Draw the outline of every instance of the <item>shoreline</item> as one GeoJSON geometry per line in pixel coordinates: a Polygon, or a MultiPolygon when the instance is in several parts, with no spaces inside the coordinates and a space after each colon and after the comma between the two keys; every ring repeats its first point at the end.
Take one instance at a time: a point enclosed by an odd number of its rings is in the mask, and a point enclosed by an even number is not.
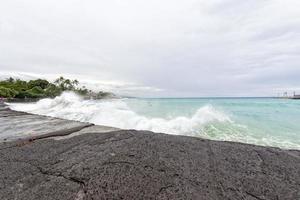
{"type": "Polygon", "coordinates": [[[234,199],[298,199],[300,195],[300,150],[285,150],[273,147],[266,147],[234,142],[216,141],[186,136],[177,136],[147,131],[123,130],[74,121],[60,119],[14,111],[0,104],[0,126],[2,136],[9,132],[17,136],[6,140],[0,140],[0,180],[5,180],[0,188],[0,199],[121,199],[234,199]],[[32,134],[26,135],[25,131],[32,134]]]}
{"type": "Polygon", "coordinates": [[[294,137],[293,133],[299,132],[300,128],[297,118],[300,114],[296,113],[297,106],[292,103],[292,107],[284,105],[281,110],[282,103],[290,104],[289,102],[275,99],[274,104],[272,100],[239,100],[235,102],[223,100],[219,101],[210,100],[189,102],[189,100],[176,100],[172,101],[166,100],[140,99],[134,100],[122,99],[118,101],[113,100],[106,103],[108,101],[87,101],[77,97],[77,95],[64,94],[59,97],[42,102],[34,103],[7,103],[11,109],[48,116],[55,116],[67,120],[78,120],[82,122],[93,123],[100,125],[104,124],[107,126],[117,127],[123,129],[130,129],[147,130],[151,131],[177,135],[183,135],[221,141],[232,141],[263,146],[278,147],[284,149],[300,149],[298,135],[294,137]],[[262,109],[266,109],[266,113],[262,112],[262,109]],[[275,116],[282,116],[281,120],[275,116]],[[256,121],[259,116],[262,120],[256,121]],[[281,112],[276,111],[280,108],[281,112]],[[66,109],[60,109],[61,106],[66,109]],[[272,109],[269,108],[272,104],[272,109]],[[284,128],[289,127],[289,129],[284,128]]]}

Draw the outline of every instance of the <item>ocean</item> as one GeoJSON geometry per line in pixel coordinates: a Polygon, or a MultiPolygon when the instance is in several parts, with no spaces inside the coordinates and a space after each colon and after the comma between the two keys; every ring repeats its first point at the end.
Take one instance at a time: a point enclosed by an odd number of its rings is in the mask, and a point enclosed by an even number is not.
{"type": "Polygon", "coordinates": [[[84,100],[73,93],[65,93],[54,99],[43,99],[35,103],[9,103],[10,109],[61,118],[86,122],[125,129],[147,130],[169,134],[190,136],[223,141],[232,141],[267,146],[271,146],[289,149],[300,149],[300,101],[274,98],[130,98],[103,100],[84,100]]]}

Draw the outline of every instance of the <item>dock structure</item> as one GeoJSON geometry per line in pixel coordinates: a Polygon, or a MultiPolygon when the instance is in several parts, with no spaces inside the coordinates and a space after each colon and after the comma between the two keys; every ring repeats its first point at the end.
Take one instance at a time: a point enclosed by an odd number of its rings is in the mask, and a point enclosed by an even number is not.
{"type": "Polygon", "coordinates": [[[291,99],[295,99],[300,100],[300,95],[293,95],[293,96],[289,98],[291,99]]]}
{"type": "Polygon", "coordinates": [[[278,98],[285,99],[289,99],[300,100],[300,95],[296,94],[296,92],[292,92],[294,93],[292,95],[288,95],[288,92],[284,92],[282,96],[278,93],[278,98]]]}
{"type": "Polygon", "coordinates": [[[201,200],[234,199],[256,200],[261,199],[278,199],[291,200],[300,199],[300,151],[258,146],[231,142],[214,141],[191,137],[169,135],[147,131],[125,130],[79,122],[36,115],[10,110],[5,104],[0,104],[0,200],[37,199],[50,200],[73,199],[77,200],[92,199],[197,199],[201,200]]]}

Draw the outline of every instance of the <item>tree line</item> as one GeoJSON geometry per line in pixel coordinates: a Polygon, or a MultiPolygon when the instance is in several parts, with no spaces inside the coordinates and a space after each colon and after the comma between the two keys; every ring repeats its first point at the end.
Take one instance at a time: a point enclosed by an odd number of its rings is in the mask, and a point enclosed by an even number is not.
{"type": "Polygon", "coordinates": [[[85,96],[91,96],[97,98],[102,98],[113,95],[111,93],[103,92],[95,93],[88,89],[84,86],[79,88],[79,81],[77,80],[66,79],[62,77],[57,78],[54,82],[50,82],[44,79],[40,79],[32,80],[27,81],[10,77],[8,79],[0,81],[0,97],[9,98],[18,98],[22,99],[29,98],[39,98],[54,97],[59,96],[62,92],[67,91],[72,91],[80,95],[85,96]]]}

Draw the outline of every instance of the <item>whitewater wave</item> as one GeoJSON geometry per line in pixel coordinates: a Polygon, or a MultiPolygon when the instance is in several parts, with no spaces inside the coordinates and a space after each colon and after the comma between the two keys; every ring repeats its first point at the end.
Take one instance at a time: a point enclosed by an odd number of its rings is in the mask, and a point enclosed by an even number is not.
{"type": "Polygon", "coordinates": [[[277,140],[278,139],[267,136],[261,137],[249,132],[246,126],[235,123],[228,115],[210,105],[201,106],[191,117],[182,116],[174,117],[170,119],[150,117],[143,116],[136,113],[127,105],[125,101],[121,99],[105,100],[85,100],[74,94],[75,93],[65,92],[60,96],[53,99],[43,99],[35,103],[13,103],[9,104],[10,108],[14,110],[23,111],[35,114],[46,115],[48,116],[93,123],[98,125],[102,125],[126,129],[148,130],[156,132],[161,132],[171,134],[176,134],[201,137],[218,140],[234,141],[271,146],[288,147],[298,148],[298,145],[290,142],[277,140]]]}
{"type": "Polygon", "coordinates": [[[223,122],[231,122],[230,118],[223,113],[218,111],[211,106],[206,106],[199,108],[195,114],[190,118],[182,116],[171,119],[155,118],[150,118],[139,115],[130,109],[126,103],[121,99],[105,101],[84,100],[73,93],[63,93],[62,95],[53,99],[45,99],[41,100],[36,103],[24,104],[10,104],[10,107],[15,110],[23,111],[43,115],[93,123],[100,125],[104,125],[116,127],[124,129],[128,129],[149,130],[157,132],[166,132],[176,134],[191,132],[198,128],[199,128],[208,123],[216,121],[223,122]]]}

